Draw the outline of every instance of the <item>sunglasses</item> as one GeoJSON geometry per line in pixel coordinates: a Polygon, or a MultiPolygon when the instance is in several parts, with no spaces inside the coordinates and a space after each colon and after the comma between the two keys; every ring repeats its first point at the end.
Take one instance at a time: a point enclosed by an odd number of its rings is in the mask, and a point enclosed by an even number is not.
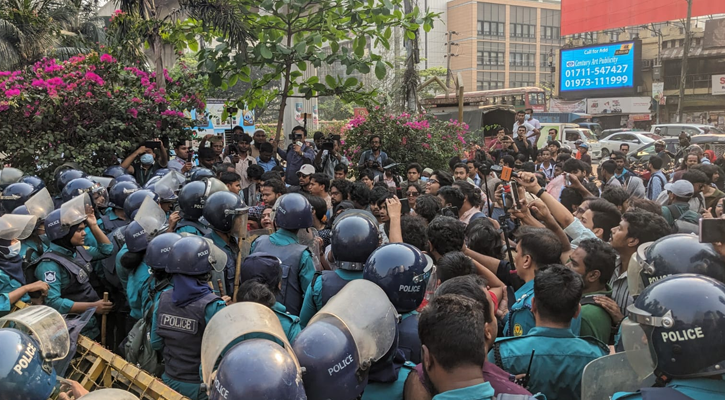
{"type": "Polygon", "coordinates": [[[417,197],[421,194],[418,192],[407,192],[407,196],[410,197],[417,197]]]}

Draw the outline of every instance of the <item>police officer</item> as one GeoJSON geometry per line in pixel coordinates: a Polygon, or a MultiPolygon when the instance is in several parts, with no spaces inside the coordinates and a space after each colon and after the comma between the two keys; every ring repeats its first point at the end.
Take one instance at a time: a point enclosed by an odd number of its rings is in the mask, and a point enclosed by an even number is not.
{"type": "Polygon", "coordinates": [[[168,266],[171,249],[175,243],[181,239],[181,235],[174,233],[164,233],[149,241],[144,258],[144,262],[151,270],[151,275],[144,285],[143,292],[148,293],[146,300],[143,304],[143,315],[145,315],[150,308],[156,309],[161,293],[170,289],[173,287],[171,276],[166,271],[166,267],[168,266]]]}
{"type": "Polygon", "coordinates": [[[337,268],[333,271],[320,271],[315,273],[309,288],[306,292],[300,315],[300,319],[303,326],[307,324],[314,314],[322,308],[332,296],[336,294],[350,281],[363,278],[363,268],[368,258],[380,244],[378,226],[373,216],[366,212],[358,210],[351,210],[342,213],[336,219],[333,225],[331,235],[331,248],[337,268]]]}
{"type": "Polygon", "coordinates": [[[112,165],[114,166],[109,166],[103,171],[102,176],[111,178],[115,179],[122,175],[128,174],[127,170],[121,166],[119,165],[112,165]]]}
{"type": "Polygon", "coordinates": [[[11,213],[16,208],[23,205],[31,196],[37,192],[33,186],[27,183],[20,182],[11,184],[4,189],[0,198],[0,212],[5,213],[11,213]]]}
{"type": "Polygon", "coordinates": [[[154,313],[151,340],[152,347],[158,351],[162,351],[165,365],[165,371],[161,378],[172,389],[193,400],[204,400],[208,397],[201,389],[200,365],[202,337],[206,326],[213,316],[225,306],[225,301],[214,293],[207,283],[215,263],[225,258],[224,253],[210,245],[205,239],[194,236],[179,239],[171,248],[166,272],[172,274],[173,288],[160,294],[158,306],[154,313]]]}
{"type": "MultiPolygon", "coordinates": [[[[116,229],[112,235],[117,243],[114,244],[114,252],[116,246],[121,245],[115,254],[112,274],[118,282],[124,293],[126,293],[129,274],[133,269],[127,269],[123,267],[121,260],[129,250],[126,242],[127,238],[126,232],[129,227],[122,227],[116,229]],[[122,235],[123,239],[117,237],[122,235]]],[[[144,202],[148,197],[158,204],[159,199],[158,195],[147,189],[142,189],[136,191],[128,196],[124,203],[124,213],[133,220],[144,202]]],[[[143,230],[139,224],[135,226],[136,232],[129,235],[139,234],[139,230],[143,230]]],[[[138,264],[143,257],[141,254],[140,257],[135,257],[135,263],[138,264]]],[[[104,264],[104,270],[107,270],[110,266],[104,264]]],[[[141,246],[140,243],[137,248],[141,246]]]]}
{"type": "Polygon", "coordinates": [[[227,262],[224,273],[224,291],[228,294],[232,294],[234,290],[234,283],[236,268],[236,259],[239,252],[237,235],[241,232],[246,232],[246,218],[244,218],[248,210],[237,195],[227,191],[223,191],[212,194],[207,200],[203,212],[204,217],[212,229],[205,237],[212,240],[215,246],[223,250],[227,255],[227,262]]]}
{"type": "Polygon", "coordinates": [[[198,181],[193,181],[186,184],[181,190],[179,194],[178,204],[181,210],[181,219],[176,225],[175,233],[180,233],[187,232],[199,236],[204,236],[210,233],[211,229],[199,220],[203,215],[203,211],[207,200],[210,195],[219,191],[223,191],[228,190],[222,182],[214,178],[208,178],[198,181]]]}
{"type": "Polygon", "coordinates": [[[279,258],[282,262],[283,274],[282,286],[278,301],[284,305],[289,313],[293,315],[299,315],[301,309],[305,291],[309,286],[315,272],[315,268],[313,263],[312,254],[306,246],[300,244],[297,235],[299,229],[307,229],[313,226],[312,206],[302,195],[295,193],[283,195],[276,203],[276,213],[274,221],[278,229],[275,233],[258,237],[252,244],[250,253],[259,252],[269,253],[279,258]]]}
{"type": "Polygon", "coordinates": [[[61,198],[64,203],[83,193],[87,193],[90,195],[94,209],[97,211],[98,215],[108,206],[108,194],[105,187],[85,177],[75,179],[67,183],[64,187],[61,193],[61,198]]]}
{"type": "Polygon", "coordinates": [[[126,200],[131,194],[141,189],[135,182],[120,182],[113,185],[109,191],[109,209],[101,216],[101,220],[103,223],[103,230],[107,235],[117,229],[130,223],[131,217],[126,215],[123,208],[126,200]]]}
{"type": "Polygon", "coordinates": [[[582,278],[575,272],[563,266],[554,264],[539,270],[534,279],[534,297],[531,303],[531,309],[537,325],[522,336],[501,338],[497,339],[488,355],[488,361],[494,363],[500,368],[514,375],[531,373],[525,378],[529,385],[524,385],[532,393],[541,392],[548,397],[564,399],[579,399],[581,392],[582,371],[588,363],[609,353],[608,346],[594,338],[586,337],[578,338],[569,330],[572,322],[579,312],[579,301],[582,295],[583,285],[582,278]]]}
{"type": "Polygon", "coordinates": [[[52,198],[48,192],[47,188],[43,188],[29,199],[25,204],[13,210],[13,214],[22,215],[34,215],[37,219],[35,228],[30,235],[26,239],[22,241],[20,255],[23,261],[23,266],[24,270],[41,255],[45,252],[50,243],[45,234],[44,220],[53,209],[53,202],[52,198]]]}
{"type": "MultiPolygon", "coordinates": [[[[98,315],[109,313],[114,305],[110,302],[101,300],[91,285],[90,276],[93,272],[90,262],[109,256],[113,247],[97,225],[88,194],[84,193],[61,206],[61,208],[50,213],[45,220],[46,235],[51,242],[47,251],[40,257],[34,274],[37,279],[50,285],[46,304],[64,314],[78,314],[95,307],[98,315]],[[84,246],[86,224],[98,243],[98,247],[84,246]]],[[[94,340],[100,334],[95,317],[94,316],[83,329],[83,334],[94,340]]]]}
{"type": "Polygon", "coordinates": [[[383,289],[403,320],[399,325],[399,347],[405,355],[406,360],[417,364],[421,362],[420,351],[421,345],[418,336],[418,323],[419,315],[416,310],[423,301],[427,285],[433,266],[433,261],[414,246],[403,243],[392,243],[381,247],[371,254],[366,263],[363,272],[363,278],[375,283],[383,289]]]}
{"type": "Polygon", "coordinates": [[[8,312],[19,299],[29,304],[30,298],[27,293],[38,292],[42,295],[46,295],[48,291],[48,283],[38,281],[31,283],[27,283],[23,268],[23,261],[20,254],[22,241],[34,231],[37,217],[26,215],[6,214],[0,218],[0,316],[8,312]]]}
{"type": "Polygon", "coordinates": [[[71,181],[79,178],[83,178],[88,177],[86,173],[78,169],[70,168],[66,168],[57,172],[55,176],[55,181],[58,195],[54,197],[54,204],[55,208],[59,208],[64,201],[62,199],[62,193],[65,186],[71,181]]]}
{"type": "Polygon", "coordinates": [[[241,267],[240,278],[241,285],[236,301],[254,301],[269,307],[276,315],[289,342],[293,342],[301,330],[299,317],[288,314],[285,306],[276,300],[282,284],[282,268],[281,261],[275,256],[261,252],[257,252],[246,257],[241,267]]]}
{"type": "MultiPolygon", "coordinates": [[[[623,339],[626,350],[645,349],[636,353],[648,362],[633,364],[654,367],[654,373],[661,387],[641,389],[639,393],[615,393],[613,400],[632,399],[644,399],[673,400],[681,399],[708,400],[725,400],[725,384],[723,366],[725,358],[725,305],[722,301],[725,296],[725,285],[721,282],[706,276],[691,274],[679,274],[659,281],[646,288],[629,307],[628,321],[623,322],[623,339]]],[[[649,371],[636,371],[644,373],[649,371]]]]}

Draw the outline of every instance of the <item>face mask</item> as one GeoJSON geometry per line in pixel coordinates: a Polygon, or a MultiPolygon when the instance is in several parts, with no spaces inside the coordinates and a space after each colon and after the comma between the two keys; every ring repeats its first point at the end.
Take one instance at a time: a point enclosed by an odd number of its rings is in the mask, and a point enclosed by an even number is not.
{"type": "Polygon", "coordinates": [[[8,248],[7,246],[8,252],[6,256],[7,260],[15,257],[19,255],[21,248],[21,242],[19,241],[14,244],[11,244],[8,248]]]}
{"type": "Polygon", "coordinates": [[[154,163],[154,160],[152,155],[147,153],[145,154],[143,154],[140,158],[140,162],[145,165],[150,165],[154,163]]]}
{"type": "Polygon", "coordinates": [[[525,120],[527,121],[531,119],[531,116],[529,114],[525,114],[525,120]]]}

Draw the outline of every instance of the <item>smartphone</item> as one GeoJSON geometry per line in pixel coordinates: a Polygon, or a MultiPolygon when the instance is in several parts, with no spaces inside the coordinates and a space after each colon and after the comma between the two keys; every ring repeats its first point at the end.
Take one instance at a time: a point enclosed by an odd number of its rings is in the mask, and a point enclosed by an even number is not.
{"type": "Polygon", "coordinates": [[[408,198],[402,198],[404,199],[400,199],[401,207],[401,216],[410,214],[410,210],[411,210],[408,198]]]}
{"type": "Polygon", "coordinates": [[[708,219],[702,218],[699,222],[700,231],[699,236],[699,242],[704,243],[725,242],[725,219],[708,219]]]}
{"type": "Polygon", "coordinates": [[[569,175],[567,172],[565,175],[565,180],[566,186],[570,186],[571,185],[571,181],[569,177],[569,175]]]}
{"type": "Polygon", "coordinates": [[[156,148],[160,148],[160,143],[152,140],[146,140],[144,146],[147,148],[155,149],[156,148]]]}
{"type": "Polygon", "coordinates": [[[189,163],[191,163],[193,159],[193,151],[189,150],[188,152],[187,161],[189,163]]]}

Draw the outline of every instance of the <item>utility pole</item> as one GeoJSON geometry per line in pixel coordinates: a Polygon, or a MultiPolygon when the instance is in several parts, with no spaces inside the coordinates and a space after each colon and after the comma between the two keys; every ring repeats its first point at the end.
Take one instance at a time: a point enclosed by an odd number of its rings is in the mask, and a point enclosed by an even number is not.
{"type": "Polygon", "coordinates": [[[683,114],[684,92],[686,84],[686,74],[689,55],[690,44],[690,40],[692,1],[694,0],[686,0],[688,4],[687,13],[687,18],[685,24],[685,36],[684,51],[681,64],[681,78],[679,90],[679,94],[677,114],[678,123],[683,123],[683,114]]]}
{"type": "Polygon", "coordinates": [[[452,42],[452,36],[459,34],[455,31],[447,31],[448,40],[446,44],[447,46],[447,53],[445,57],[447,58],[447,66],[446,87],[450,89],[450,80],[452,75],[451,70],[451,58],[454,56],[451,51],[453,45],[458,46],[458,44],[452,42]]]}

